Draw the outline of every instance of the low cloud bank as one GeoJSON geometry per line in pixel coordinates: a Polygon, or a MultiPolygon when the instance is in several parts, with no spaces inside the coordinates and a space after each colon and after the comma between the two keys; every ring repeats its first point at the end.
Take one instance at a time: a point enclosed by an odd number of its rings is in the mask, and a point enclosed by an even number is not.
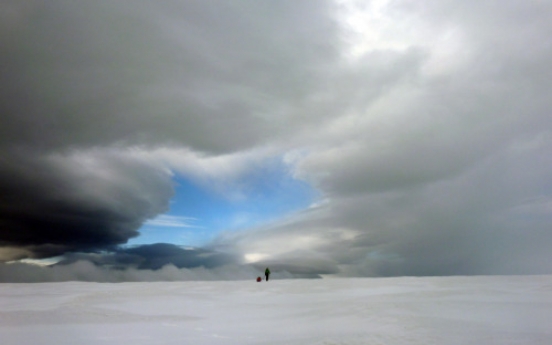
{"type": "MultiPolygon", "coordinates": [[[[178,268],[172,264],[168,264],[157,270],[132,268],[116,269],[98,266],[89,261],[80,260],[70,264],[48,267],[44,267],[24,263],[0,264],[0,282],[24,283],[47,282],[81,281],[94,282],[131,282],[209,280],[240,280],[253,279],[262,273],[251,266],[241,265],[227,265],[214,268],[206,268],[202,266],[193,268],[178,268]]],[[[273,278],[289,278],[293,276],[286,272],[282,272],[273,278]]]]}
{"type": "MultiPolygon", "coordinates": [[[[242,280],[253,279],[263,275],[266,263],[247,264],[242,261],[239,255],[223,253],[208,249],[185,249],[175,245],[162,243],[128,248],[120,248],[112,252],[90,253],[67,253],[55,264],[48,266],[19,262],[0,264],[0,282],[19,282],[23,283],[38,282],[86,281],[93,282],[176,281],[197,280],[242,280]]],[[[306,278],[321,278],[312,268],[274,263],[270,266],[272,273],[271,279],[306,278]]]]}

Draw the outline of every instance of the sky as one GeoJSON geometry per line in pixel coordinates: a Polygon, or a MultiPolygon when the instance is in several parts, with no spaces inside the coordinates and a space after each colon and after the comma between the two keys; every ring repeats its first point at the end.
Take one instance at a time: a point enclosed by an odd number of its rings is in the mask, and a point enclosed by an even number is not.
{"type": "MultiPolygon", "coordinates": [[[[420,1],[398,0],[356,1],[158,1],[136,0],[80,2],[69,1],[1,0],[0,5],[0,213],[0,262],[45,259],[70,267],[77,259],[103,267],[154,269],[161,263],[181,268],[232,265],[246,269],[270,265],[274,270],[307,277],[504,274],[552,274],[552,150],[552,98],[552,4],[546,1],[420,1]]],[[[13,269],[2,268],[7,281],[13,269]]]]}

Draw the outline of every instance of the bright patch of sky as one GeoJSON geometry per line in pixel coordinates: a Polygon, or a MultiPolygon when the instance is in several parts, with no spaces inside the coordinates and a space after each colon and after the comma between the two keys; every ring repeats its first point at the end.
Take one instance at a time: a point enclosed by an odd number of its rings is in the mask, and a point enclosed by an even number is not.
{"type": "Polygon", "coordinates": [[[319,196],[317,191],[306,182],[295,178],[291,175],[288,166],[280,161],[275,160],[257,168],[221,190],[213,185],[180,175],[175,175],[175,196],[171,203],[170,211],[145,223],[140,230],[141,235],[129,241],[128,245],[134,245],[160,242],[191,246],[201,246],[223,231],[233,231],[248,228],[272,221],[281,217],[307,208],[315,202],[319,196]]]}

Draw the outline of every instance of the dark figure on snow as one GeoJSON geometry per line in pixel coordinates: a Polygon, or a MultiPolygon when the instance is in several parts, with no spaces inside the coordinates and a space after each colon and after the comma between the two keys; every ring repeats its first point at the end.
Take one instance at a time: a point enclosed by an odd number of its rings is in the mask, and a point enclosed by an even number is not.
{"type": "Polygon", "coordinates": [[[269,280],[270,271],[268,267],[267,267],[265,271],[266,282],[267,281],[269,280]]]}

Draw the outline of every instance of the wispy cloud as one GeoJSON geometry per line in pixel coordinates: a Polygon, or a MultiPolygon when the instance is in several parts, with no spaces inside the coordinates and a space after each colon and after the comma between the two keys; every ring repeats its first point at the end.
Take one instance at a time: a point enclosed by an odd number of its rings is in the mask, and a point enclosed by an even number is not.
{"type": "Polygon", "coordinates": [[[185,228],[196,228],[199,226],[193,225],[198,219],[191,217],[177,216],[167,215],[160,215],[155,218],[147,221],[144,224],[148,226],[157,227],[185,228]]]}

